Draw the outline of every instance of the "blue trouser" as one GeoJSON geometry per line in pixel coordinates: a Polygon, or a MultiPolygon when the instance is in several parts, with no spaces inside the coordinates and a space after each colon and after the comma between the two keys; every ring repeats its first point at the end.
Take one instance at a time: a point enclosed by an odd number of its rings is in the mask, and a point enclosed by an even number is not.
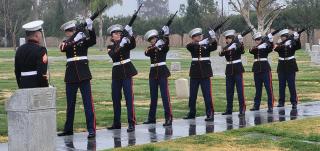
{"type": "Polygon", "coordinates": [[[273,108],[274,104],[273,86],[272,85],[272,75],[271,71],[266,72],[254,73],[255,88],[256,90],[254,101],[254,107],[255,109],[259,109],[260,107],[262,92],[262,88],[264,84],[266,91],[268,98],[268,108],[273,108]]]}
{"type": "Polygon", "coordinates": [[[290,100],[292,105],[297,105],[298,100],[296,92],[296,88],[295,81],[296,73],[294,72],[292,73],[278,73],[279,85],[279,105],[284,105],[285,101],[285,96],[286,84],[288,84],[290,95],[290,100]]]}
{"type": "Polygon", "coordinates": [[[122,92],[122,88],[123,90],[126,102],[127,109],[127,113],[128,123],[134,125],[136,124],[136,120],[134,106],[134,101],[133,86],[133,82],[132,78],[128,78],[126,79],[113,79],[112,82],[112,98],[113,102],[114,118],[114,123],[112,123],[116,126],[121,126],[121,106],[122,92]]]}
{"type": "Polygon", "coordinates": [[[226,89],[227,107],[226,112],[228,113],[232,113],[233,109],[233,104],[234,90],[235,85],[237,89],[237,90],[239,105],[239,112],[245,113],[244,112],[246,111],[246,107],[244,94],[244,90],[243,75],[242,73],[238,74],[232,75],[227,75],[226,78],[226,89]]]}
{"type": "Polygon", "coordinates": [[[190,88],[189,107],[190,110],[189,115],[191,116],[195,116],[196,114],[196,103],[199,86],[201,86],[201,88],[204,100],[205,101],[206,113],[207,116],[210,116],[214,114],[213,102],[212,91],[211,83],[211,79],[209,77],[207,78],[191,78],[190,81],[190,88]]]}
{"type": "Polygon", "coordinates": [[[96,120],[95,115],[94,106],[91,89],[91,85],[90,80],[85,80],[78,83],[66,83],[66,88],[67,104],[67,108],[66,121],[64,129],[65,132],[72,132],[73,130],[73,126],[75,111],[76,100],[78,88],[80,88],[81,93],[84,107],[85,111],[86,119],[87,129],[89,133],[95,133],[96,131],[96,120]]]}
{"type": "Polygon", "coordinates": [[[153,121],[157,120],[156,119],[156,113],[158,97],[158,88],[160,85],[160,90],[163,104],[165,116],[165,119],[170,120],[168,119],[172,119],[172,111],[171,107],[169,91],[168,84],[168,78],[166,77],[162,77],[164,78],[154,79],[149,79],[150,93],[151,98],[150,109],[149,113],[148,120],[153,121]]]}

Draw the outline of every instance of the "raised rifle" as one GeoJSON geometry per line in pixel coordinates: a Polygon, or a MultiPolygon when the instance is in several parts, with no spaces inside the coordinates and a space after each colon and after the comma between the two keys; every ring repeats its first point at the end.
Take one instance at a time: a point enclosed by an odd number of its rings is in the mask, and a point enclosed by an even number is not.
{"type": "MultiPolygon", "coordinates": [[[[229,48],[233,43],[240,43],[239,38],[238,40],[238,36],[235,36],[235,37],[232,42],[223,48],[223,50],[225,50],[229,48]]],[[[252,32],[252,28],[250,26],[247,30],[243,31],[240,35],[243,37],[252,32]]]]}
{"type": "MultiPolygon", "coordinates": [[[[178,12],[177,10],[174,15],[171,15],[168,21],[165,25],[166,26],[170,27],[174,19],[178,12]]],[[[164,35],[164,32],[161,28],[159,31],[159,39],[162,39],[164,35]]]]}
{"type": "MultiPolygon", "coordinates": [[[[65,41],[68,44],[75,44],[81,42],[79,41],[83,41],[81,40],[77,41],[79,42],[74,42],[74,39],[76,35],[80,32],[84,32],[87,25],[87,23],[85,22],[84,22],[80,23],[80,24],[76,26],[76,31],[70,38],[65,41]]],[[[101,9],[97,9],[97,11],[89,18],[93,21],[94,20],[106,9],[107,5],[108,4],[104,5],[101,9]]]]}
{"type": "MultiPolygon", "coordinates": [[[[141,8],[143,4],[141,4],[138,9],[134,14],[130,20],[129,24],[127,25],[131,27],[132,27],[133,23],[134,23],[141,8]]],[[[121,38],[122,36],[121,41],[123,37],[129,37],[129,34],[127,30],[126,32],[125,28],[122,32],[121,38]]]]}

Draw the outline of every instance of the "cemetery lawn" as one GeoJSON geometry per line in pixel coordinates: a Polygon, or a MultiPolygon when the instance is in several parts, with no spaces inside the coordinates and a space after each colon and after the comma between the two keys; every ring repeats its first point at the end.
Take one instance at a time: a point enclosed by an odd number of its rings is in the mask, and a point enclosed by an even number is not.
{"type": "MultiPolygon", "coordinates": [[[[111,125],[113,120],[113,112],[111,96],[111,76],[112,64],[107,61],[90,61],[90,66],[93,78],[91,82],[97,121],[97,128],[101,129],[111,125]]],[[[297,51],[296,56],[300,70],[297,74],[297,89],[300,102],[320,101],[320,67],[310,63],[310,58],[306,52],[302,51],[297,51]]],[[[13,58],[15,53],[11,50],[1,48],[0,51],[0,142],[5,142],[7,134],[7,119],[5,109],[5,102],[17,88],[14,72],[13,58]]],[[[136,113],[136,117],[139,125],[146,119],[148,114],[150,98],[148,81],[149,67],[149,60],[132,60],[139,73],[134,79],[135,105],[136,113]]],[[[188,74],[190,65],[190,57],[186,49],[181,48],[174,49],[184,58],[180,60],[167,60],[167,64],[170,66],[171,62],[181,62],[182,67],[182,71],[178,72],[172,72],[172,76],[169,79],[170,91],[173,114],[174,118],[182,118],[188,111],[188,99],[177,99],[175,93],[174,79],[183,78],[189,78],[188,74]]],[[[50,63],[52,83],[57,87],[57,123],[58,131],[62,131],[65,120],[66,114],[66,106],[65,85],[63,81],[65,69],[65,60],[50,63]]],[[[214,76],[212,82],[213,86],[214,106],[216,113],[225,111],[226,102],[225,95],[225,77],[214,76]]],[[[251,71],[253,56],[248,53],[244,54],[248,59],[248,63],[245,67],[246,73],[244,74],[245,92],[247,110],[252,107],[255,90],[254,86],[253,75],[251,71]]],[[[76,131],[86,131],[84,111],[80,93],[78,93],[76,109],[75,123],[74,126],[76,131]]],[[[277,54],[272,52],[273,64],[272,62],[273,76],[273,81],[275,96],[278,99],[278,84],[276,71],[277,59],[277,54]]],[[[197,116],[204,116],[205,112],[203,98],[199,91],[197,103],[197,116]]],[[[164,116],[161,98],[158,102],[157,118],[159,122],[163,120],[164,116]]],[[[122,117],[123,127],[127,124],[125,101],[122,101],[122,117]]],[[[49,56],[65,56],[55,48],[48,50],[49,56]]],[[[100,51],[94,48],[89,51],[89,55],[106,55],[106,52],[100,51]]],[[[264,89],[261,108],[267,107],[265,90],[264,89]]],[[[238,111],[238,105],[237,96],[235,93],[234,104],[234,111],[238,111]]],[[[213,52],[211,56],[217,56],[217,52],[213,52]]],[[[290,102],[288,96],[286,103],[290,102]]]]}
{"type": "Polygon", "coordinates": [[[310,118],[299,120],[271,123],[254,127],[238,129],[224,132],[207,134],[203,135],[186,137],[162,142],[124,148],[114,149],[121,151],[190,151],[196,150],[209,151],[215,150],[224,151],[237,151],[241,150],[250,151],[257,151],[255,150],[264,151],[288,150],[301,151],[313,151],[320,150],[320,117],[310,118]]]}

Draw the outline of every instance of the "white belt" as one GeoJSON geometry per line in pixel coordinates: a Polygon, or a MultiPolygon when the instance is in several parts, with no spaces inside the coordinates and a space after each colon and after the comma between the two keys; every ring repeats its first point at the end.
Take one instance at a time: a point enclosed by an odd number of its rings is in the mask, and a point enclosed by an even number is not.
{"type": "Polygon", "coordinates": [[[128,62],[132,62],[131,61],[130,59],[125,59],[127,60],[123,60],[119,62],[115,62],[114,61],[113,66],[115,66],[128,63],[128,62]]]}
{"type": "Polygon", "coordinates": [[[227,64],[234,64],[242,62],[241,59],[237,59],[239,60],[229,61],[227,61],[227,64]]]}
{"type": "Polygon", "coordinates": [[[208,57],[203,57],[201,58],[192,58],[192,61],[201,61],[210,60],[210,58],[208,57]]]}
{"type": "Polygon", "coordinates": [[[159,63],[151,64],[150,67],[154,67],[166,65],[166,62],[161,62],[159,63]]]}
{"type": "Polygon", "coordinates": [[[77,61],[82,60],[86,60],[89,58],[86,56],[80,56],[82,57],[77,57],[69,58],[68,57],[67,62],[77,61]]]}
{"type": "Polygon", "coordinates": [[[28,76],[37,75],[37,71],[31,71],[27,72],[21,72],[21,76],[28,76]]]}
{"type": "Polygon", "coordinates": [[[287,60],[291,60],[295,58],[295,56],[293,56],[285,58],[279,57],[279,60],[283,60],[281,61],[287,60]]]}
{"type": "Polygon", "coordinates": [[[259,59],[254,59],[254,62],[261,61],[268,61],[268,59],[266,58],[257,58],[259,59]]]}

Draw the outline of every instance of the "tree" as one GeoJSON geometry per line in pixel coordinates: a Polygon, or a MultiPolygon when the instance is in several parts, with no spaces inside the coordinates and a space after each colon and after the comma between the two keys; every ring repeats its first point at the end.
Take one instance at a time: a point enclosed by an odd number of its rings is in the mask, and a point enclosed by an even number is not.
{"type": "Polygon", "coordinates": [[[253,29],[254,32],[260,32],[263,34],[267,33],[270,29],[273,22],[277,17],[280,13],[282,11],[283,5],[279,5],[276,1],[277,0],[229,0],[229,5],[231,5],[233,10],[241,14],[248,26],[253,29]],[[250,18],[250,13],[252,10],[256,12],[257,24],[257,28],[254,27],[250,18]]]}
{"type": "Polygon", "coordinates": [[[1,0],[0,3],[1,9],[1,13],[3,16],[5,24],[5,39],[7,39],[7,34],[9,33],[11,38],[12,46],[15,48],[17,46],[16,41],[17,34],[21,29],[22,24],[27,22],[26,18],[30,18],[29,17],[31,10],[31,4],[32,4],[31,0],[23,0],[25,1],[17,0],[1,0]]]}

